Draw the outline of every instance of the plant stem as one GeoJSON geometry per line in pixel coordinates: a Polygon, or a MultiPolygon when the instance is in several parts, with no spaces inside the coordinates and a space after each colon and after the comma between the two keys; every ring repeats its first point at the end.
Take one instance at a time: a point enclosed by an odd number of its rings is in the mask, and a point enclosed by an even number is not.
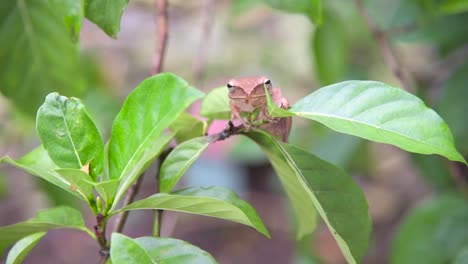
{"type": "Polygon", "coordinates": [[[162,69],[167,44],[168,36],[168,5],[167,0],[156,0],[156,6],[157,28],[158,41],[157,50],[155,57],[154,64],[151,73],[152,75],[160,73],[162,69]]]}
{"type": "Polygon", "coordinates": [[[387,36],[385,32],[379,29],[374,21],[369,15],[366,10],[364,5],[363,0],[355,0],[356,5],[359,12],[362,17],[365,21],[378,45],[385,63],[391,70],[394,76],[399,80],[401,84],[403,89],[407,91],[412,91],[411,81],[402,69],[402,68],[389,44],[387,36]]]}
{"type": "Polygon", "coordinates": [[[214,10],[215,0],[205,0],[203,9],[203,13],[201,31],[199,44],[193,66],[194,73],[193,74],[196,85],[202,86],[205,74],[206,64],[206,60],[207,50],[209,50],[209,41],[213,25],[213,19],[215,14],[214,10]]]}
{"type": "MultiPolygon", "coordinates": [[[[124,207],[133,202],[133,201],[135,197],[138,192],[144,177],[144,172],[138,179],[134,185],[129,189],[123,203],[122,207],[124,207]]],[[[123,229],[125,225],[129,212],[130,211],[125,211],[120,214],[118,219],[116,221],[116,225],[113,232],[118,232],[118,233],[122,232],[123,229]]]]}

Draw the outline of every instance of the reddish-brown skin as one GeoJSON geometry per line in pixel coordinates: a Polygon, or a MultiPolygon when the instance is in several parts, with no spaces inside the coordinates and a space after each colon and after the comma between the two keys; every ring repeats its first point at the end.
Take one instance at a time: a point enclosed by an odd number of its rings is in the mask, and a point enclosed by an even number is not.
{"type": "Polygon", "coordinates": [[[265,76],[260,76],[256,77],[247,77],[231,79],[227,84],[229,91],[228,96],[230,100],[231,116],[231,120],[239,119],[241,123],[250,128],[250,123],[242,119],[241,114],[243,112],[251,113],[258,109],[259,109],[259,114],[256,120],[267,120],[271,122],[261,125],[260,127],[275,136],[281,137],[282,141],[287,142],[291,126],[292,121],[291,117],[283,118],[271,118],[268,113],[267,108],[267,99],[264,88],[266,86],[275,104],[285,109],[289,109],[289,104],[286,98],[282,97],[280,88],[273,88],[270,80],[265,76]]]}

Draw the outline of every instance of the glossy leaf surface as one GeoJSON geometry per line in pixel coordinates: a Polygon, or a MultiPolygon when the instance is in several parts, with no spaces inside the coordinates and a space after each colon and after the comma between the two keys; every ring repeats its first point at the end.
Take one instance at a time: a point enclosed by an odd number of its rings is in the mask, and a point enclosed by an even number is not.
{"type": "Polygon", "coordinates": [[[94,200],[93,187],[93,182],[89,175],[83,171],[78,169],[59,169],[55,171],[65,179],[70,185],[70,189],[75,190],[85,199],[90,202],[94,200]]]}
{"type": "Polygon", "coordinates": [[[160,192],[170,192],[179,180],[193,163],[199,158],[201,154],[205,151],[212,140],[210,136],[205,136],[192,139],[184,142],[178,145],[167,157],[164,161],[161,166],[160,173],[160,192]]]}
{"type": "Polygon", "coordinates": [[[138,201],[131,204],[117,211],[118,212],[130,210],[145,209],[158,209],[183,212],[214,217],[228,220],[250,226],[266,236],[269,237],[268,231],[253,207],[247,202],[241,199],[233,192],[227,189],[219,187],[212,187],[206,188],[196,187],[181,190],[171,193],[160,193],[138,201]]]}
{"type": "Polygon", "coordinates": [[[221,119],[226,120],[230,119],[231,111],[229,105],[228,90],[225,86],[221,87],[215,88],[208,93],[203,99],[201,104],[200,115],[212,119],[221,119]]]}
{"type": "Polygon", "coordinates": [[[24,156],[22,158],[15,160],[8,156],[3,156],[0,160],[2,162],[8,163],[16,167],[24,170],[31,174],[39,177],[57,186],[79,198],[84,199],[75,189],[71,188],[71,184],[54,170],[60,169],[52,161],[44,149],[42,145],[41,145],[24,156]]]}
{"type": "Polygon", "coordinates": [[[131,238],[126,236],[119,233],[113,233],[111,237],[111,241],[110,256],[112,263],[117,264],[123,263],[134,264],[154,264],[158,262],[153,262],[149,255],[145,251],[136,241],[131,238]]]}
{"type": "Polygon", "coordinates": [[[448,126],[436,112],[426,106],[422,100],[415,96],[402,90],[383,83],[372,81],[345,81],[322,88],[303,98],[293,105],[291,109],[285,110],[269,105],[273,116],[292,114],[317,121],[336,131],[349,134],[373,141],[394,145],[406,151],[423,154],[438,154],[455,161],[466,162],[455,148],[453,137],[448,126]]]}
{"type": "Polygon", "coordinates": [[[146,253],[150,256],[152,260],[160,264],[213,264],[217,263],[209,253],[185,241],[171,238],[140,237],[134,240],[146,251],[146,253]]]}
{"type": "Polygon", "coordinates": [[[26,221],[6,226],[0,227],[0,250],[0,256],[6,248],[17,240],[35,233],[42,232],[52,229],[66,228],[80,230],[86,232],[94,239],[94,234],[84,226],[84,222],[80,212],[75,209],[68,207],[58,207],[50,209],[44,210],[37,213],[36,216],[26,221]]]}
{"type": "Polygon", "coordinates": [[[100,135],[94,123],[87,113],[84,106],[79,99],[61,96],[57,93],[51,93],[46,98],[45,102],[39,109],[37,115],[36,124],[38,133],[44,147],[55,164],[62,168],[69,168],[80,169],[86,165],[90,164],[90,172],[93,176],[93,180],[97,180],[98,176],[102,171],[103,165],[103,143],[100,135]]]}
{"type": "Polygon", "coordinates": [[[46,233],[47,232],[39,232],[25,237],[20,240],[11,248],[7,257],[6,264],[18,264],[22,263],[24,259],[27,255],[35,246],[46,233]]]}
{"type": "Polygon", "coordinates": [[[371,220],[368,214],[368,206],[362,191],[352,178],[341,169],[325,161],[306,151],[289,144],[278,141],[265,132],[259,131],[253,131],[246,134],[262,148],[270,160],[283,185],[296,213],[299,225],[297,235],[301,237],[313,231],[309,226],[315,226],[315,209],[327,225],[338,244],[343,254],[349,263],[359,263],[367,250],[371,228],[371,220]]]}
{"type": "Polygon", "coordinates": [[[142,171],[160,152],[170,139],[166,136],[161,137],[163,131],[171,125],[181,113],[192,103],[204,94],[198,90],[189,86],[187,82],[173,74],[163,73],[151,77],[142,82],[138,87],[133,90],[127,98],[121,110],[115,119],[111,133],[108,150],[110,179],[121,179],[122,183],[116,198],[118,200],[126,189],[138,176],[142,171]]]}

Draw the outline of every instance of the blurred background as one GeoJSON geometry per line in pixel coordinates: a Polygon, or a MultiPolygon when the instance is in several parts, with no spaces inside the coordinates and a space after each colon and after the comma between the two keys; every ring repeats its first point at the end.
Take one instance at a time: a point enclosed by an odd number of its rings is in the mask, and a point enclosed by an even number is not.
{"type": "MultiPolygon", "coordinates": [[[[468,154],[468,88],[468,1],[404,0],[387,0],[365,1],[359,10],[360,1],[334,0],[323,1],[323,18],[320,27],[304,14],[281,6],[280,1],[264,0],[202,0],[194,1],[170,0],[169,5],[169,40],[163,71],[173,72],[205,92],[223,85],[234,76],[267,75],[291,103],[325,85],[350,79],[375,80],[405,88],[423,99],[428,106],[436,110],[449,125],[454,135],[457,148],[466,158],[468,154]],[[387,43],[397,62],[396,66],[388,63],[381,43],[387,43]],[[402,78],[408,82],[407,88],[400,82],[402,78]],[[394,77],[400,70],[404,77],[394,77]],[[373,24],[369,25],[363,10],[373,24]]],[[[388,145],[368,142],[355,137],[339,134],[308,120],[294,119],[290,142],[344,168],[358,183],[366,194],[373,223],[371,244],[363,263],[451,263],[468,255],[468,206],[466,202],[468,173],[464,166],[433,155],[427,156],[411,154],[388,145]]],[[[50,68],[34,70],[48,74],[55,71],[62,79],[49,82],[42,79],[28,82],[23,88],[7,89],[29,73],[22,70],[28,61],[29,52],[10,39],[0,39],[0,156],[7,155],[18,158],[40,144],[35,128],[35,113],[47,94],[53,91],[81,98],[107,141],[111,124],[127,94],[149,75],[154,59],[157,39],[154,0],[132,0],[123,13],[120,32],[114,40],[92,23],[84,20],[79,37],[79,56],[64,57],[50,68]],[[15,60],[7,60],[6,53],[15,52],[15,60]]],[[[239,136],[212,145],[185,175],[180,186],[224,186],[232,189],[254,206],[272,234],[272,239],[267,239],[250,228],[225,221],[179,213],[164,213],[162,235],[184,239],[211,253],[221,263],[346,263],[328,229],[322,224],[312,236],[296,242],[294,232],[294,217],[286,197],[265,156],[251,141],[239,136]]],[[[0,168],[0,225],[7,225],[30,218],[37,210],[58,205],[67,205],[87,210],[85,206],[60,189],[13,167],[2,164],[0,168]]],[[[26,263],[95,263],[98,259],[98,244],[79,232],[60,230],[50,232],[26,258],[26,263]]],[[[135,211],[130,214],[124,233],[133,237],[150,235],[152,226],[152,212],[135,211]]],[[[137,199],[154,194],[155,181],[149,178],[144,181],[137,199]]],[[[10,27],[6,11],[0,11],[0,29],[10,27]]],[[[227,121],[217,121],[210,128],[210,133],[220,132],[227,121]]],[[[40,52],[46,52],[49,39],[39,40],[40,52]]],[[[86,211],[88,225],[92,226],[93,214],[86,211]]],[[[200,106],[196,104],[190,110],[196,115],[200,106]]]]}

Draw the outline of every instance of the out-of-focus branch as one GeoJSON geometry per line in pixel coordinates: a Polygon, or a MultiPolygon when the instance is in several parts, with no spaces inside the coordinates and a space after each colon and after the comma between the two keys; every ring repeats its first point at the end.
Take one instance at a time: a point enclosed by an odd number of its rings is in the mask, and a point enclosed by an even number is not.
{"type": "Polygon", "coordinates": [[[442,61],[434,66],[429,70],[433,78],[431,84],[430,90],[433,91],[439,90],[452,74],[454,70],[466,63],[468,59],[468,45],[465,45],[452,52],[442,61]]]}
{"type": "MultiPolygon", "coordinates": [[[[124,200],[123,203],[122,207],[124,207],[132,203],[135,197],[138,192],[144,177],[144,172],[138,179],[134,185],[128,190],[124,200]]],[[[118,219],[116,221],[116,225],[113,232],[118,232],[118,233],[122,232],[123,229],[127,219],[129,211],[125,211],[120,214],[118,219]]]]}
{"type": "Polygon", "coordinates": [[[203,8],[203,12],[201,30],[200,39],[195,59],[193,65],[193,73],[196,84],[202,84],[204,78],[206,66],[206,59],[208,47],[208,43],[210,38],[211,33],[213,24],[214,12],[215,0],[206,0],[203,8]]]}
{"type": "Polygon", "coordinates": [[[408,91],[412,91],[411,83],[409,78],[404,72],[395,55],[389,44],[389,42],[386,33],[378,28],[378,27],[374,21],[369,15],[366,10],[364,4],[362,0],[355,0],[356,5],[359,12],[365,21],[378,45],[384,60],[387,65],[391,70],[393,74],[400,82],[403,88],[408,91]]]}
{"type": "Polygon", "coordinates": [[[157,74],[161,72],[165,55],[168,37],[168,0],[156,0],[156,5],[157,27],[157,33],[158,39],[157,44],[158,42],[153,67],[151,73],[152,75],[157,74]]]}

